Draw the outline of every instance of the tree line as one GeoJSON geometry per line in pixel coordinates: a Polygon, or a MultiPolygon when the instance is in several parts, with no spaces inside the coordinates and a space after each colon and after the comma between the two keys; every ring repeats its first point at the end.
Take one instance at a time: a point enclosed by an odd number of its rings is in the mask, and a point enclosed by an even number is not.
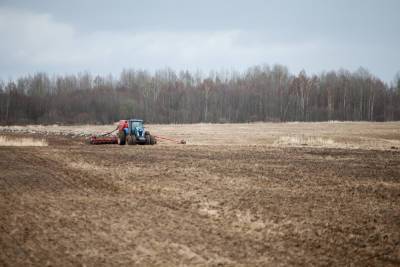
{"type": "Polygon", "coordinates": [[[122,71],[118,78],[111,76],[94,76],[89,73],[80,73],[76,75],[49,75],[45,73],[24,76],[7,82],[0,81],[0,125],[38,123],[42,124],[109,123],[128,118],[141,118],[150,123],[184,123],[215,122],[219,123],[265,121],[283,122],[288,121],[325,121],[332,120],[355,121],[385,121],[400,120],[400,75],[396,76],[394,82],[389,85],[362,68],[354,72],[343,70],[326,72],[318,75],[308,75],[303,71],[297,74],[291,74],[285,66],[278,65],[272,66],[265,65],[252,67],[243,72],[231,71],[211,71],[207,76],[198,71],[194,72],[184,71],[177,72],[168,68],[152,72],[130,69],[122,71]]]}

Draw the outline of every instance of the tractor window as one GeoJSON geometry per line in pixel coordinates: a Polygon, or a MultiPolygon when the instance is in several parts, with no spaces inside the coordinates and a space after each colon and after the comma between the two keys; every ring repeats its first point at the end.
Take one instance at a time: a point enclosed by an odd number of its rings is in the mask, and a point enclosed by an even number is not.
{"type": "Polygon", "coordinates": [[[142,128],[143,126],[143,122],[139,121],[133,121],[132,124],[133,129],[134,128],[138,127],[142,128]]]}

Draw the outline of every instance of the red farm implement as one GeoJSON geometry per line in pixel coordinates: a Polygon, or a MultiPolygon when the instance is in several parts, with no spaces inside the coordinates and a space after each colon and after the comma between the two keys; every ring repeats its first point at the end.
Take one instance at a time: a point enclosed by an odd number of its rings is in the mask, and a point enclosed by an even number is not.
{"type": "Polygon", "coordinates": [[[91,136],[89,140],[90,144],[94,145],[111,144],[117,144],[118,142],[117,137],[115,136],[91,136]]]}

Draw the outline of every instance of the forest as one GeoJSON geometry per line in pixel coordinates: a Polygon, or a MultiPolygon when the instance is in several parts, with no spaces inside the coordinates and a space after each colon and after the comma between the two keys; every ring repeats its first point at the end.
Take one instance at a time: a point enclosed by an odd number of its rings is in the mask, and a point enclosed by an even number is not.
{"type": "Polygon", "coordinates": [[[151,72],[144,70],[124,69],[117,78],[111,75],[95,76],[87,72],[70,75],[51,75],[44,73],[38,73],[0,82],[0,125],[19,124],[105,124],[128,118],[141,118],[150,123],[197,123],[201,122],[220,123],[268,121],[273,122],[302,121],[327,121],[331,120],[350,121],[387,121],[400,120],[400,75],[389,85],[363,68],[353,72],[343,70],[324,72],[317,75],[308,75],[304,70],[297,74],[290,73],[287,67],[279,65],[262,65],[249,68],[244,71],[212,71],[206,75],[199,71],[176,71],[167,68],[151,72]]]}

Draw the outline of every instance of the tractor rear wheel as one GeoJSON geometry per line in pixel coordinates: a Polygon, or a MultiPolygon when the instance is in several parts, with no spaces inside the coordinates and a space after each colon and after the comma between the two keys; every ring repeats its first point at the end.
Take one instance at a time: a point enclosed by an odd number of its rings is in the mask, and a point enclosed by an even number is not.
{"type": "Polygon", "coordinates": [[[153,145],[157,143],[157,141],[155,137],[156,136],[150,135],[150,144],[153,145]]]}
{"type": "Polygon", "coordinates": [[[127,138],[127,141],[128,145],[136,145],[136,137],[135,137],[131,135],[130,134],[127,138]]]}
{"type": "Polygon", "coordinates": [[[119,130],[118,135],[117,141],[119,145],[125,145],[126,141],[126,136],[124,131],[120,131],[119,130]]]}
{"type": "Polygon", "coordinates": [[[145,136],[146,140],[146,144],[150,145],[151,143],[151,138],[150,134],[146,134],[145,136]]]}

